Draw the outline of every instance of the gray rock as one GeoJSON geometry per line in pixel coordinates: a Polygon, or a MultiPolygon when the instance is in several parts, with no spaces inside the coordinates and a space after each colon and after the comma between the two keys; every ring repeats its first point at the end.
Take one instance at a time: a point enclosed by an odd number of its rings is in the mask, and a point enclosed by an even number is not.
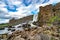
{"type": "Polygon", "coordinates": [[[40,34],[39,36],[38,34],[34,36],[34,40],[41,40],[40,34]]]}
{"type": "Polygon", "coordinates": [[[52,37],[45,34],[40,34],[41,40],[50,40],[51,38],[52,37]]]}

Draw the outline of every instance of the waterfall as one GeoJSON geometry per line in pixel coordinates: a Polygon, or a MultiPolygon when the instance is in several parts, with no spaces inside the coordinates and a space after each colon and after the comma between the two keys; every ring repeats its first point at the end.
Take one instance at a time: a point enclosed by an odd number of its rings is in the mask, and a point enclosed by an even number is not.
{"type": "Polygon", "coordinates": [[[38,21],[38,14],[40,10],[40,8],[38,7],[36,12],[33,17],[33,22],[36,21],[34,22],[38,21]]]}
{"type": "Polygon", "coordinates": [[[33,18],[33,22],[34,20],[36,22],[38,17],[38,13],[36,14],[34,14],[33,18]]]}

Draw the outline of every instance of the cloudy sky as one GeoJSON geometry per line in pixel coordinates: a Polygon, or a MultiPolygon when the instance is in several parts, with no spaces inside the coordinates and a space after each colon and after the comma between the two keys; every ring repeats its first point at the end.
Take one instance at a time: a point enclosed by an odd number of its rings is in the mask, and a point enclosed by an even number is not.
{"type": "Polygon", "coordinates": [[[54,4],[60,2],[60,0],[0,0],[0,23],[4,23],[9,22],[9,19],[14,18],[18,18],[16,19],[21,18],[25,16],[38,14],[37,13],[39,12],[39,6],[43,6],[51,4],[54,4]]]}

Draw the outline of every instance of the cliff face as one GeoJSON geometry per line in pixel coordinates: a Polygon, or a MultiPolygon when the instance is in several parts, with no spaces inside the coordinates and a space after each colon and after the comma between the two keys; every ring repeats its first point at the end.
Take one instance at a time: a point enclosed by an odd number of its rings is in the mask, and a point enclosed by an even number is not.
{"type": "Polygon", "coordinates": [[[11,26],[12,25],[19,25],[17,24],[28,22],[33,20],[33,15],[29,15],[31,16],[24,17],[17,20],[14,19],[14,18],[9,21],[9,25],[11,26]]]}
{"type": "MultiPolygon", "coordinates": [[[[41,27],[43,24],[50,23],[54,23],[52,22],[56,21],[56,19],[60,17],[60,3],[57,4],[53,6],[54,5],[48,5],[44,7],[41,6],[39,10],[40,10],[38,14],[38,21],[40,24],[41,27]]],[[[60,19],[59,18],[59,20],[60,20],[60,19]]]]}
{"type": "Polygon", "coordinates": [[[48,22],[49,19],[52,15],[52,11],[53,13],[52,9],[52,5],[48,5],[44,7],[40,7],[40,13],[38,15],[38,21],[41,22],[48,22]]]}

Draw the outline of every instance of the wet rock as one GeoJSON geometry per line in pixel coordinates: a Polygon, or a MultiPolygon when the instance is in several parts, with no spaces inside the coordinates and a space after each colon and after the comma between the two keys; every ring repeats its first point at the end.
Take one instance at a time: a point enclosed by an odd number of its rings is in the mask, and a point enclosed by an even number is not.
{"type": "Polygon", "coordinates": [[[11,31],[10,27],[9,29],[8,27],[8,31],[11,31]]]}
{"type": "Polygon", "coordinates": [[[12,28],[15,28],[13,25],[12,28]]]}
{"type": "Polygon", "coordinates": [[[12,32],[16,30],[15,29],[11,29],[12,32]]]}
{"type": "Polygon", "coordinates": [[[8,28],[12,28],[12,26],[8,26],[8,28]]]}
{"type": "Polygon", "coordinates": [[[23,26],[19,26],[16,28],[21,28],[23,26]]]}

